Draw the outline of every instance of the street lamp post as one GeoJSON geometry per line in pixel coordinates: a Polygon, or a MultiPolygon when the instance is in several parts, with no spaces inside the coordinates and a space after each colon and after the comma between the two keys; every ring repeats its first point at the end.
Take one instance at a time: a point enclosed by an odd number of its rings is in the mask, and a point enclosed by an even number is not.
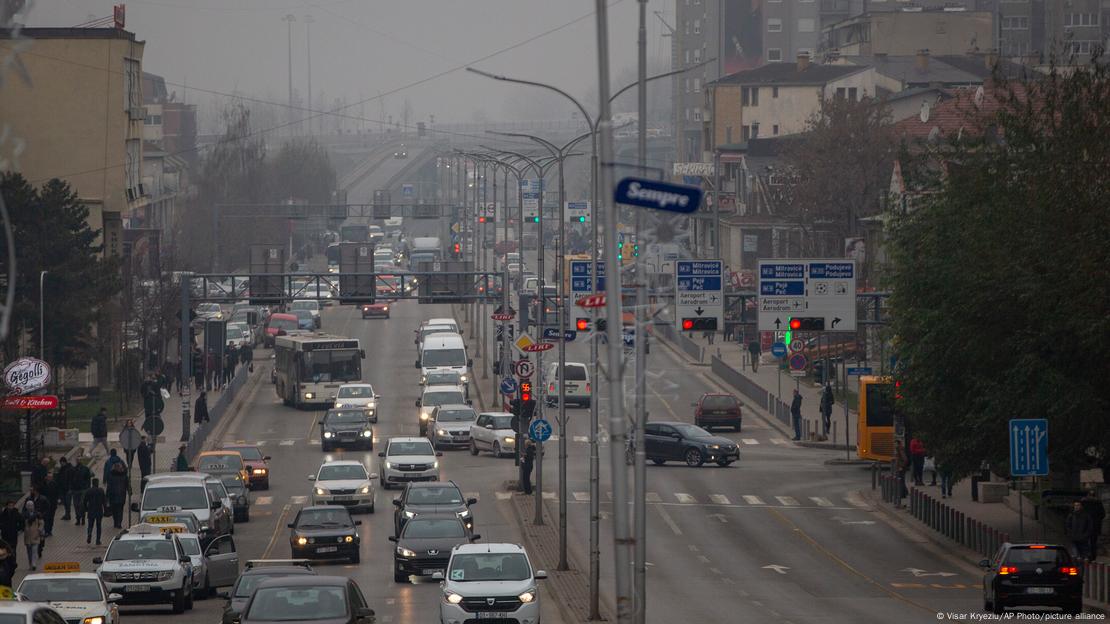
{"type": "Polygon", "coordinates": [[[50,272],[47,270],[41,270],[39,282],[40,290],[40,360],[45,361],[45,357],[44,353],[45,347],[45,338],[46,330],[44,320],[44,282],[46,275],[50,272]]]}

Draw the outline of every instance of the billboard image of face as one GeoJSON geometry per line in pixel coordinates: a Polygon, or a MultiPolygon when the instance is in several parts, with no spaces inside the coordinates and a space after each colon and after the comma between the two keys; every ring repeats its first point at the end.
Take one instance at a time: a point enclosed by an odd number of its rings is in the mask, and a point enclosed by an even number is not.
{"type": "Polygon", "coordinates": [[[763,12],[762,7],[764,0],[726,0],[722,5],[721,10],[723,14],[721,23],[722,33],[722,47],[721,54],[724,76],[763,65],[763,12]]]}

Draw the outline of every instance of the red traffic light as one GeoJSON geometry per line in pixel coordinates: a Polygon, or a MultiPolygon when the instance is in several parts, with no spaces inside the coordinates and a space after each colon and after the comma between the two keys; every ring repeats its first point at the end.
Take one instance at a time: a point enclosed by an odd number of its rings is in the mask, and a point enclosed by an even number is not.
{"type": "Polygon", "coordinates": [[[715,317],[698,317],[696,318],[681,318],[681,326],[683,331],[718,331],[717,320],[715,317]]]}
{"type": "Polygon", "coordinates": [[[484,216],[479,216],[478,221],[480,223],[485,223],[486,221],[486,217],[484,216]]]}
{"type": "Polygon", "coordinates": [[[576,331],[589,331],[590,320],[587,318],[576,318],[576,331]]]}
{"type": "Polygon", "coordinates": [[[523,381],[520,383],[521,397],[521,401],[524,402],[531,400],[532,387],[532,383],[528,381],[523,381]]]}
{"type": "Polygon", "coordinates": [[[694,322],[693,319],[682,319],[682,326],[683,330],[692,330],[694,326],[694,322]]]}
{"type": "Polygon", "coordinates": [[[801,327],[801,319],[790,318],[789,323],[790,329],[795,330],[799,330],[801,327]]]}
{"type": "Polygon", "coordinates": [[[789,319],[789,327],[791,330],[812,331],[825,331],[825,321],[824,317],[799,317],[789,319]]]}

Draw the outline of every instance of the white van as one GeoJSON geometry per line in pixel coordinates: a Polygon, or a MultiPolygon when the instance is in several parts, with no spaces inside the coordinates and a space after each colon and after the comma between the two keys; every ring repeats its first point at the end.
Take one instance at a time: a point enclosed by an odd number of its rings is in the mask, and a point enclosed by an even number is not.
{"type": "MultiPolygon", "coordinates": [[[[566,403],[589,407],[592,399],[592,386],[587,365],[583,363],[571,362],[566,362],[564,370],[564,379],[566,386],[566,403]]],[[[558,362],[553,362],[545,367],[543,381],[547,385],[545,399],[548,406],[556,406],[559,394],[558,381],[558,362]]]]}
{"type": "Polygon", "coordinates": [[[469,377],[468,372],[472,362],[468,358],[462,337],[457,334],[441,333],[434,333],[426,336],[421,346],[420,357],[416,362],[416,367],[421,369],[422,378],[432,371],[450,370],[458,373],[462,376],[469,377]]]}
{"type": "Polygon", "coordinates": [[[424,322],[423,325],[434,326],[446,325],[454,328],[455,333],[462,335],[462,329],[454,318],[433,318],[424,322]]]}

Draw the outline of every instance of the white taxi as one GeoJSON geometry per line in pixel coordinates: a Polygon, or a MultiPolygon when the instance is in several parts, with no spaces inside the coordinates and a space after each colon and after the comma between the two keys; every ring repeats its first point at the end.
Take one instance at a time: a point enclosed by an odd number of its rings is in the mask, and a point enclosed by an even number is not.
{"type": "Polygon", "coordinates": [[[81,572],[78,562],[47,563],[43,567],[44,573],[30,574],[23,579],[16,591],[21,600],[49,605],[70,624],[117,624],[119,620],[117,601],[122,597],[118,594],[110,594],[104,584],[95,573],[81,572]]]}
{"type": "Polygon", "coordinates": [[[110,544],[104,557],[95,557],[92,562],[98,565],[97,574],[109,591],[120,594],[119,604],[169,604],[176,615],[193,607],[193,571],[192,560],[184,550],[176,533],[169,531],[163,533],[158,525],[138,524],[120,533],[110,544]]]}

